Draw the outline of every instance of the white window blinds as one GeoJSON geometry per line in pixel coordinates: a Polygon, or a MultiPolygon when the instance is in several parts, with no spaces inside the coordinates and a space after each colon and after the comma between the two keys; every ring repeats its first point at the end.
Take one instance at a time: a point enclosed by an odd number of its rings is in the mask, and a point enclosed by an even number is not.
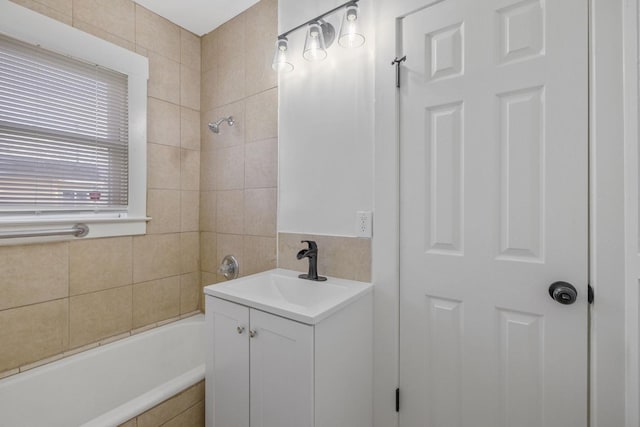
{"type": "Polygon", "coordinates": [[[128,83],[126,75],[55,53],[0,35],[0,212],[83,211],[124,210],[128,204],[128,83]]]}

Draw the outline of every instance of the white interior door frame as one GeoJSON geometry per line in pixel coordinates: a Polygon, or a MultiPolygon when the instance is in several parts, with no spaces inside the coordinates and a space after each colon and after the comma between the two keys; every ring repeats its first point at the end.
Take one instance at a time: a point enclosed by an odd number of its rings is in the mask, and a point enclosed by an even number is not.
{"type": "Polygon", "coordinates": [[[639,52],[640,42],[640,31],[639,18],[640,8],[638,0],[625,2],[623,29],[624,45],[624,109],[625,203],[625,219],[626,285],[625,300],[626,346],[627,350],[626,359],[626,427],[634,427],[640,425],[640,385],[638,379],[640,375],[640,309],[639,305],[640,295],[638,287],[640,275],[640,247],[638,198],[640,194],[639,179],[640,178],[638,141],[640,136],[638,122],[639,89],[638,85],[640,56],[639,52]]]}
{"type": "Polygon", "coordinates": [[[398,117],[399,101],[395,83],[395,67],[391,66],[391,61],[401,54],[399,43],[401,35],[399,20],[412,12],[437,3],[443,0],[376,0],[375,5],[376,14],[375,85],[374,198],[374,229],[372,261],[372,281],[375,285],[374,300],[374,427],[398,427],[398,416],[395,410],[395,390],[399,383],[399,122],[398,117]]]}
{"type": "MultiPolygon", "coordinates": [[[[625,172],[632,173],[630,162],[625,164],[625,100],[627,93],[625,74],[625,32],[630,30],[629,7],[637,0],[590,0],[591,17],[590,24],[590,280],[595,292],[595,302],[591,309],[590,419],[592,427],[624,426],[630,427],[638,425],[631,415],[633,405],[630,399],[631,388],[626,385],[637,384],[637,375],[632,379],[627,334],[633,325],[627,324],[626,315],[637,309],[638,297],[631,302],[626,287],[626,267],[625,196],[625,172]]],[[[637,161],[632,169],[637,169],[637,161]]]]}
{"type": "MultiPolygon", "coordinates": [[[[596,292],[596,302],[592,308],[591,335],[591,427],[638,427],[638,346],[640,329],[638,321],[638,279],[640,275],[640,261],[638,248],[637,51],[637,0],[587,0],[590,6],[590,188],[591,202],[590,271],[591,283],[596,292]]],[[[437,3],[442,0],[378,0],[376,4],[375,115],[374,205],[373,282],[376,287],[375,302],[374,418],[376,427],[391,427],[399,425],[394,405],[394,390],[398,386],[399,294],[399,210],[398,96],[395,86],[395,69],[389,63],[400,54],[398,20],[412,12],[437,3]]]]}

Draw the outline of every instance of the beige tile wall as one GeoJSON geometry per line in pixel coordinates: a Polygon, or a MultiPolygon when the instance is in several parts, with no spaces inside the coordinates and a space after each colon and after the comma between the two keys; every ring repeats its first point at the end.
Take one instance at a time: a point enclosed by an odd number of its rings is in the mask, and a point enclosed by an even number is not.
{"type": "Polygon", "coordinates": [[[131,420],[130,420],[119,427],[157,427],[161,426],[168,427],[176,426],[183,427],[200,427],[204,425],[204,381],[201,382],[189,388],[131,420]]]}
{"type": "Polygon", "coordinates": [[[277,109],[277,76],[271,67],[274,42],[277,36],[277,0],[262,0],[251,8],[202,38],[201,134],[200,225],[202,285],[212,284],[225,279],[215,273],[225,254],[234,254],[239,261],[241,276],[276,267],[277,109]],[[207,123],[231,115],[237,120],[233,128],[223,124],[218,135],[207,130],[207,123]]]}
{"type": "Polygon", "coordinates": [[[148,235],[0,248],[0,378],[85,348],[128,335],[138,328],[147,328],[198,310],[200,306],[200,109],[201,43],[200,38],[129,0],[13,0],[15,2],[148,57],[150,62],[150,79],[148,87],[148,215],[154,219],[148,224],[148,235]]]}
{"type": "Polygon", "coordinates": [[[304,272],[308,271],[308,259],[297,260],[296,255],[299,250],[307,247],[307,243],[301,243],[302,240],[311,240],[316,242],[319,250],[318,261],[318,274],[323,275],[367,282],[371,282],[371,239],[350,237],[303,234],[289,233],[279,233],[278,267],[304,272]]]}

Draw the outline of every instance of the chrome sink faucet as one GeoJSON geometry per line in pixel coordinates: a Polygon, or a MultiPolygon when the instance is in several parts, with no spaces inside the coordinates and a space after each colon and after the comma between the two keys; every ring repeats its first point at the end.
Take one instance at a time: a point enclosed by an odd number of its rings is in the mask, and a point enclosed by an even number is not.
{"type": "Polygon", "coordinates": [[[304,258],[309,258],[309,265],[308,274],[301,274],[298,276],[299,278],[317,281],[325,281],[328,279],[326,277],[318,276],[317,270],[317,266],[318,248],[316,242],[308,240],[304,240],[300,243],[307,243],[309,248],[300,250],[297,254],[297,259],[300,260],[304,258]]]}

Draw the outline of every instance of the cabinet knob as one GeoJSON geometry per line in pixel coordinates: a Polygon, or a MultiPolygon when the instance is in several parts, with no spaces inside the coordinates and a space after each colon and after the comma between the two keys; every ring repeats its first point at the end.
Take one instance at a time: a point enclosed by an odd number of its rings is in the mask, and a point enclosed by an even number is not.
{"type": "Polygon", "coordinates": [[[243,326],[238,326],[237,328],[237,332],[238,334],[242,334],[245,330],[245,327],[243,326]]]}
{"type": "Polygon", "coordinates": [[[257,335],[257,331],[255,330],[249,330],[249,335],[252,339],[253,338],[257,335]]]}

